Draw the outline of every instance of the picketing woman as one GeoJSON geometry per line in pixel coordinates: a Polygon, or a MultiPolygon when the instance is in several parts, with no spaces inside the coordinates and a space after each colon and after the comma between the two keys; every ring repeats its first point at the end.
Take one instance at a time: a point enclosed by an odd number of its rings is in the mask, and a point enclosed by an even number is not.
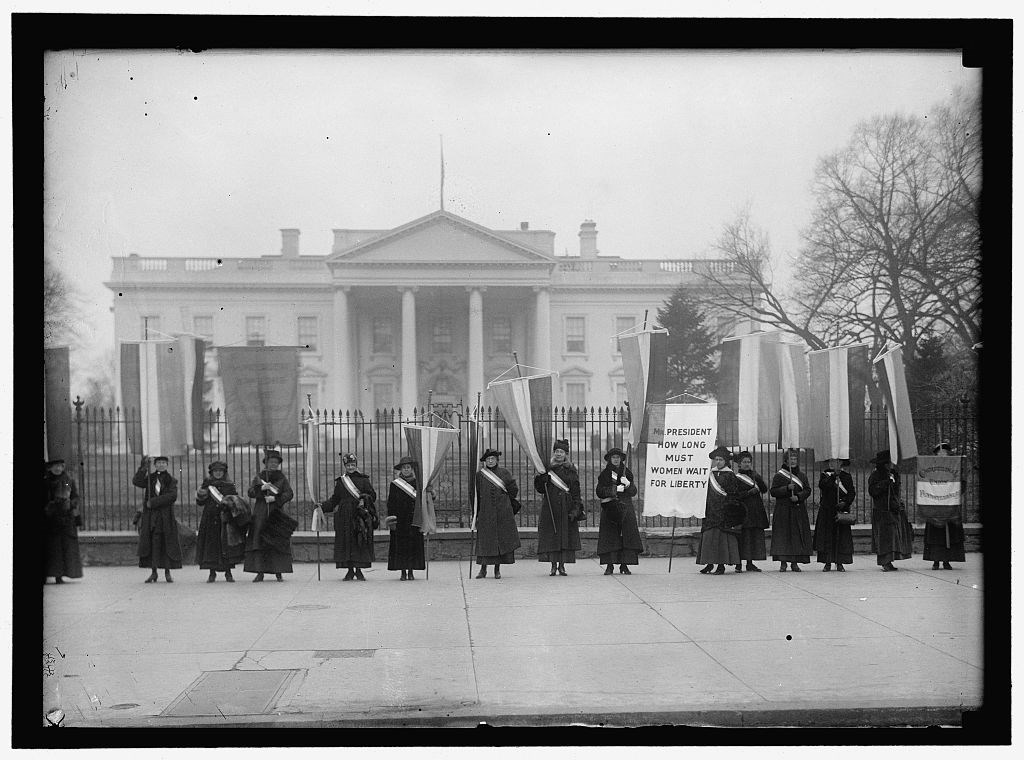
{"type": "Polygon", "coordinates": [[[696,562],[704,566],[699,573],[720,575],[725,573],[725,565],[735,565],[737,572],[741,572],[739,538],[746,514],[742,499],[757,493],[757,484],[748,484],[740,480],[729,466],[732,455],[727,448],[720,446],[709,453],[712,465],[709,475],[705,514],[702,520],[696,562]]]}
{"type": "Polygon", "coordinates": [[[206,582],[215,582],[217,572],[223,572],[226,582],[234,582],[232,570],[236,564],[244,562],[244,539],[231,544],[231,538],[238,536],[237,532],[229,532],[227,527],[232,518],[229,507],[223,497],[237,495],[236,485],[227,476],[228,469],[226,462],[214,461],[208,467],[208,476],[203,481],[196,493],[196,503],[203,509],[197,538],[196,559],[200,568],[210,571],[206,582]]]}
{"type": "Polygon", "coordinates": [[[293,499],[294,493],[281,467],[283,459],[279,451],[266,449],[263,460],[264,468],[252,479],[247,495],[254,500],[252,507],[252,518],[246,539],[244,572],[256,574],[252,582],[263,582],[265,573],[274,573],[278,582],[283,581],[283,573],[293,573],[290,537],[297,523],[283,508],[293,499]]]}
{"type": "Polygon", "coordinates": [[[134,522],[139,529],[139,541],[138,545],[139,567],[152,569],[144,583],[153,583],[158,581],[157,568],[164,569],[165,582],[174,582],[170,570],[182,568],[182,556],[177,522],[173,510],[177,497],[177,481],[167,470],[169,459],[165,456],[148,457],[144,455],[132,481],[136,487],[144,489],[143,506],[136,514],[134,522]],[[155,471],[150,472],[150,461],[155,471]]]}
{"type": "Polygon", "coordinates": [[[515,563],[514,551],[521,546],[515,515],[519,510],[518,494],[519,488],[515,480],[507,469],[498,466],[498,459],[503,452],[488,448],[479,459],[484,465],[476,474],[477,509],[476,518],[476,560],[480,568],[476,578],[486,578],[488,565],[493,565],[493,578],[501,579],[500,566],[515,563]]]}
{"type": "Polygon", "coordinates": [[[891,459],[890,450],[882,450],[870,462],[875,465],[875,469],[869,477],[868,490],[873,502],[872,517],[872,541],[876,556],[876,563],[886,572],[899,570],[892,562],[911,558],[913,537],[904,502],[900,495],[900,480],[898,471],[891,459]]]}
{"type": "Polygon", "coordinates": [[[823,572],[831,571],[833,563],[838,572],[845,572],[844,564],[853,564],[853,542],[851,525],[842,515],[850,516],[856,495],[856,490],[852,476],[846,469],[851,462],[847,459],[831,459],[827,468],[820,474],[818,486],[820,493],[819,509],[816,517],[814,533],[814,547],[817,553],[817,563],[824,563],[823,572]]]}
{"type": "Polygon", "coordinates": [[[83,574],[78,537],[78,527],[82,524],[79,512],[79,498],[75,482],[65,471],[65,460],[57,458],[47,462],[44,478],[44,558],[43,581],[52,576],[57,584],[62,584],[64,577],[81,578],[83,574]]]}
{"type": "Polygon", "coordinates": [[[789,448],[786,454],[786,462],[773,477],[770,493],[776,500],[772,518],[771,544],[773,560],[780,562],[780,572],[786,572],[788,563],[793,571],[802,571],[798,563],[809,563],[812,546],[812,539],[806,502],[812,491],[806,475],[799,467],[799,449],[789,448]]]}
{"type": "Polygon", "coordinates": [[[377,496],[369,477],[358,470],[358,460],[354,454],[346,453],[342,459],[345,473],[336,479],[334,493],[321,504],[324,513],[334,513],[335,538],[334,543],[334,560],[337,568],[347,568],[343,581],[366,580],[361,570],[370,568],[374,559],[374,530],[380,525],[375,505],[377,496]]]}
{"type": "Polygon", "coordinates": [[[414,570],[425,570],[424,538],[420,528],[413,524],[417,495],[417,490],[420,486],[414,467],[418,464],[414,458],[405,455],[393,468],[399,475],[391,481],[389,488],[387,503],[388,524],[390,531],[388,570],[401,570],[400,580],[415,580],[414,570]]]}
{"type": "Polygon", "coordinates": [[[580,484],[577,468],[569,459],[569,443],[567,439],[557,439],[554,443],[548,470],[535,476],[534,481],[535,490],[543,496],[538,519],[538,562],[550,562],[550,576],[567,576],[565,564],[576,562],[576,551],[581,549],[578,523],[585,515],[580,493],[580,484]]]}
{"type": "MultiPolygon", "coordinates": [[[[765,530],[770,524],[762,495],[768,492],[768,487],[761,475],[754,470],[752,453],[748,451],[742,451],[733,457],[733,461],[739,465],[736,474],[743,484],[748,486],[756,486],[756,490],[749,493],[740,499],[745,508],[745,516],[739,540],[740,559],[745,561],[747,572],[762,572],[754,563],[754,560],[765,560],[767,556],[765,530]]],[[[736,569],[740,572],[740,565],[736,564],[736,569]]]]}
{"type": "Polygon", "coordinates": [[[633,472],[625,465],[625,454],[619,447],[613,447],[603,456],[607,464],[599,475],[595,491],[601,505],[600,527],[597,548],[600,563],[606,566],[605,575],[613,574],[615,564],[619,566],[620,574],[631,574],[628,565],[638,565],[639,555],[643,549],[632,498],[638,493],[633,472]]]}
{"type": "MultiPolygon", "coordinates": [[[[925,520],[923,560],[933,560],[932,570],[939,570],[942,562],[942,569],[953,570],[952,561],[965,562],[965,538],[962,517],[935,522],[925,520]]],[[[939,456],[954,456],[953,451],[949,441],[942,441],[933,448],[933,454],[939,456]]],[[[961,505],[966,494],[966,481],[961,478],[961,505]]]]}

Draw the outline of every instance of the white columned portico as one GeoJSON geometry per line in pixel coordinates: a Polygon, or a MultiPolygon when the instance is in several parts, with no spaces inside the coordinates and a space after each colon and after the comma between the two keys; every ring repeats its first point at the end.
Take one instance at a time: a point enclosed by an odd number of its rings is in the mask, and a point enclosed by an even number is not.
{"type": "Polygon", "coordinates": [[[356,371],[356,354],[350,338],[350,323],[347,285],[335,288],[333,299],[333,323],[334,353],[332,361],[333,389],[333,407],[343,413],[352,408],[352,397],[353,377],[356,371]]]}
{"type": "Polygon", "coordinates": [[[416,286],[399,287],[402,294],[401,318],[401,338],[402,343],[401,356],[401,409],[408,416],[417,405],[418,398],[417,379],[417,357],[416,334],[415,295],[416,286]]]}
{"type": "Polygon", "coordinates": [[[464,400],[468,407],[475,407],[478,392],[482,393],[484,389],[483,319],[482,291],[486,288],[469,287],[469,334],[467,382],[468,397],[464,400]]]}
{"type": "Polygon", "coordinates": [[[547,287],[535,287],[535,320],[533,362],[538,367],[546,370],[551,368],[551,356],[550,293],[547,287]]]}

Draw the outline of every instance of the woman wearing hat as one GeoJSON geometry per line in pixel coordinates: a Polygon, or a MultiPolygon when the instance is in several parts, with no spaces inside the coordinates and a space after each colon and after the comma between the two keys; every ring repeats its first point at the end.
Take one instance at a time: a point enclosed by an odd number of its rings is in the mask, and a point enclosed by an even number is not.
{"type": "Polygon", "coordinates": [[[828,468],[821,473],[818,486],[821,494],[814,532],[814,547],[817,552],[817,563],[824,563],[823,572],[829,572],[834,562],[837,571],[845,572],[844,564],[853,564],[853,542],[851,525],[839,521],[838,517],[840,513],[850,513],[856,494],[856,490],[852,476],[845,468],[851,464],[849,460],[831,459],[828,468]]]}
{"type": "Polygon", "coordinates": [[[220,461],[215,461],[208,466],[208,476],[203,481],[196,493],[196,502],[203,510],[197,539],[196,558],[200,568],[210,571],[206,582],[215,582],[217,572],[223,572],[227,582],[234,582],[231,571],[236,564],[244,561],[244,542],[232,545],[228,541],[226,530],[230,517],[228,507],[220,497],[238,494],[234,482],[227,478],[227,463],[220,461]]]}
{"type": "MultiPolygon", "coordinates": [[[[943,569],[952,570],[951,561],[965,562],[965,539],[962,519],[945,520],[935,524],[925,521],[923,560],[933,560],[932,570],[938,570],[941,561],[943,569]]],[[[933,454],[939,456],[953,456],[952,447],[948,441],[944,441],[933,447],[933,454]]],[[[961,501],[966,494],[966,481],[961,479],[961,501]]]]}
{"type": "Polygon", "coordinates": [[[44,476],[44,491],[46,498],[44,510],[44,531],[45,539],[43,583],[49,577],[54,577],[57,584],[63,583],[63,577],[78,578],[83,576],[77,529],[81,522],[78,510],[79,499],[75,482],[65,471],[64,459],[54,459],[46,463],[47,470],[44,476]]]}
{"type": "Polygon", "coordinates": [[[802,571],[797,563],[809,563],[813,544],[805,501],[812,493],[807,476],[799,469],[799,449],[789,448],[786,453],[786,462],[774,476],[770,492],[776,501],[772,517],[772,532],[771,543],[773,560],[780,562],[780,572],[785,572],[789,563],[793,571],[802,571]]]}
{"type": "Polygon", "coordinates": [[[345,453],[342,459],[345,473],[335,480],[335,488],[332,496],[320,505],[325,513],[335,512],[334,560],[337,568],[348,568],[343,581],[359,580],[366,581],[361,569],[371,567],[374,557],[374,530],[380,525],[375,505],[377,495],[368,476],[359,472],[357,458],[352,453],[345,453]]]}
{"type": "Polygon", "coordinates": [[[139,529],[139,542],[138,546],[139,568],[151,567],[151,573],[144,583],[152,583],[158,580],[157,568],[163,568],[166,582],[174,582],[169,570],[182,568],[182,559],[177,522],[174,515],[173,506],[177,497],[177,481],[167,472],[168,458],[162,455],[151,459],[155,472],[149,472],[150,458],[144,455],[132,481],[135,486],[144,490],[143,509],[136,514],[135,521],[139,529]]]}
{"type": "Polygon", "coordinates": [[[882,450],[871,461],[875,468],[868,480],[868,491],[873,500],[872,519],[872,543],[877,555],[877,563],[886,572],[899,570],[891,562],[911,558],[913,534],[900,493],[900,483],[899,474],[891,459],[889,450],[882,450]]]}
{"type": "Polygon", "coordinates": [[[476,578],[486,578],[488,564],[494,564],[494,577],[500,580],[500,565],[515,563],[514,551],[521,546],[515,519],[518,506],[516,499],[519,489],[517,483],[508,470],[498,466],[498,458],[502,452],[488,448],[480,459],[484,466],[476,474],[476,489],[478,497],[476,520],[477,541],[476,560],[480,568],[476,578]]]}
{"type": "MultiPolygon", "coordinates": [[[[770,524],[763,500],[763,494],[767,493],[768,487],[761,475],[754,470],[752,453],[743,450],[732,459],[738,467],[736,474],[743,484],[749,487],[756,486],[756,490],[748,492],[741,500],[745,508],[745,516],[739,540],[740,558],[746,562],[746,572],[762,572],[752,561],[767,559],[765,536],[765,530],[770,524]]],[[[737,564],[737,572],[741,569],[737,564]]]]}
{"type": "Polygon", "coordinates": [[[399,475],[390,483],[387,504],[388,524],[391,529],[389,547],[388,570],[401,570],[400,580],[416,580],[412,571],[425,569],[424,537],[419,527],[413,524],[417,493],[419,486],[416,475],[417,461],[409,456],[405,456],[393,467],[399,475]]]}
{"type": "Polygon", "coordinates": [[[597,549],[600,563],[606,566],[605,575],[613,574],[615,564],[619,565],[620,574],[631,574],[628,565],[638,565],[638,558],[642,545],[632,498],[638,493],[634,475],[625,465],[625,454],[619,447],[613,447],[604,456],[606,466],[599,475],[595,491],[601,503],[600,525],[597,549]]]}
{"type": "Polygon", "coordinates": [[[277,582],[283,582],[282,573],[293,573],[290,536],[296,522],[282,508],[293,499],[294,494],[286,477],[281,469],[282,457],[277,450],[266,450],[263,460],[264,468],[253,479],[248,490],[249,498],[253,499],[252,516],[246,538],[244,571],[256,574],[252,582],[262,582],[266,572],[274,572],[277,582]]]}
{"type": "Polygon", "coordinates": [[[696,562],[706,566],[700,570],[701,574],[725,574],[725,564],[735,565],[740,573],[740,560],[739,537],[746,514],[742,499],[758,492],[756,485],[747,483],[738,478],[728,465],[732,455],[725,447],[719,446],[709,454],[712,464],[709,476],[705,515],[702,521],[696,562]]]}
{"type": "Polygon", "coordinates": [[[550,576],[566,576],[565,563],[575,563],[575,554],[581,547],[578,524],[585,514],[581,498],[578,473],[575,466],[569,459],[569,444],[567,439],[557,439],[554,444],[548,471],[536,475],[534,480],[535,490],[543,496],[538,522],[538,561],[551,563],[550,576]]]}

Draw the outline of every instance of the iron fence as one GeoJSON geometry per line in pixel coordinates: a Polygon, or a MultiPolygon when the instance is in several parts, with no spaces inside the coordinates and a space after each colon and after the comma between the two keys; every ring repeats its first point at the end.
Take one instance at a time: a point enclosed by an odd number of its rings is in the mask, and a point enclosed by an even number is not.
{"type": "MultiPolygon", "coordinates": [[[[80,399],[75,403],[72,472],[78,481],[84,530],[131,531],[134,514],[142,505],[142,491],[130,484],[143,452],[133,451],[128,432],[138,430],[139,420],[136,410],[89,408],[80,399]]],[[[407,453],[402,424],[423,422],[423,409],[406,416],[399,410],[379,411],[370,416],[359,413],[319,410],[314,413],[320,453],[318,490],[321,500],[333,493],[334,479],[342,474],[341,454],[351,452],[358,457],[360,470],[371,477],[382,513],[394,464],[407,453]]],[[[202,511],[195,503],[195,493],[213,460],[227,462],[230,476],[243,494],[253,476],[262,468],[263,445],[230,443],[228,421],[219,410],[209,410],[204,421],[204,448],[162,453],[170,458],[168,469],[179,481],[177,512],[180,522],[197,529],[202,511]]],[[[587,514],[583,525],[597,526],[600,511],[594,491],[605,453],[612,446],[626,447],[628,409],[607,407],[580,409],[555,408],[551,414],[556,436],[570,440],[571,459],[578,467],[587,514]]],[[[968,406],[957,406],[938,414],[914,419],[921,451],[929,453],[936,440],[948,439],[958,453],[964,453],[965,521],[981,521],[979,457],[975,418],[968,406]]],[[[433,409],[461,432],[435,483],[438,525],[442,527],[468,527],[472,518],[468,478],[477,465],[469,461],[469,422],[451,404],[433,409]]],[[[491,446],[503,452],[500,464],[511,472],[519,484],[523,508],[517,518],[520,527],[536,527],[541,497],[533,487],[535,471],[495,408],[483,408],[480,413],[481,446],[491,446]]],[[[282,467],[296,495],[288,510],[299,521],[299,530],[310,530],[314,499],[305,482],[305,451],[301,446],[268,442],[283,453],[282,467]]],[[[855,507],[858,523],[870,523],[871,502],[866,489],[872,465],[855,461],[850,470],[858,492],[855,507]]],[[[783,452],[773,445],[753,447],[754,467],[768,482],[783,463],[783,452]]],[[[888,446],[885,414],[868,414],[865,418],[865,451],[874,452],[888,446]]],[[[808,503],[809,519],[815,520],[819,494],[816,483],[823,467],[809,451],[801,457],[801,466],[810,478],[813,493],[808,503]]],[[[902,493],[916,523],[916,508],[913,468],[903,464],[902,493]]],[[[671,519],[657,516],[642,519],[644,527],[669,527],[671,519]]],[[[642,478],[643,458],[632,449],[630,467],[642,478]]],[[[678,520],[679,527],[699,526],[698,517],[678,520]]],[[[730,423],[720,433],[728,440],[730,423]]],[[[769,515],[774,504],[766,497],[769,515]]]]}

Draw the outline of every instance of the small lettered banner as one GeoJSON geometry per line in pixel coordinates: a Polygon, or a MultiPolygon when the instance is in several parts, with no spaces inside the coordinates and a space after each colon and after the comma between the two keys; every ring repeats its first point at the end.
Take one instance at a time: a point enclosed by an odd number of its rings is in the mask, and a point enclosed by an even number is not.
{"type": "Polygon", "coordinates": [[[917,488],[916,501],[919,513],[924,520],[936,524],[959,517],[961,501],[962,456],[932,456],[918,455],[917,460],[917,488]]]}
{"type": "Polygon", "coordinates": [[[717,403],[698,404],[653,404],[648,406],[648,420],[644,442],[646,446],[646,470],[643,484],[644,516],[704,517],[710,467],[709,453],[715,446],[717,427],[717,403]]]}

